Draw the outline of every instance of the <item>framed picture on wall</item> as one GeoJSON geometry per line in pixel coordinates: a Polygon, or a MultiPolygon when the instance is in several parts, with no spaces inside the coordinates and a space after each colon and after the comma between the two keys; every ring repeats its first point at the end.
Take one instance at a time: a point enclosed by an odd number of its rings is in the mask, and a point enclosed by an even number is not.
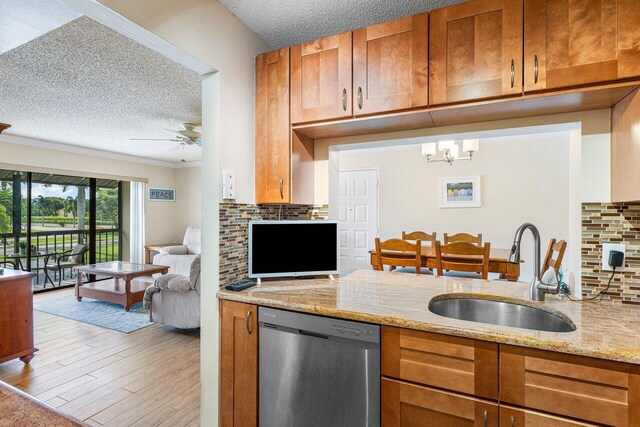
{"type": "Polygon", "coordinates": [[[153,201],[174,202],[176,199],[175,189],[161,188],[153,188],[149,187],[148,190],[148,200],[153,201]]]}
{"type": "Polygon", "coordinates": [[[440,208],[474,208],[481,207],[481,176],[473,176],[471,177],[449,177],[440,179],[440,208]]]}

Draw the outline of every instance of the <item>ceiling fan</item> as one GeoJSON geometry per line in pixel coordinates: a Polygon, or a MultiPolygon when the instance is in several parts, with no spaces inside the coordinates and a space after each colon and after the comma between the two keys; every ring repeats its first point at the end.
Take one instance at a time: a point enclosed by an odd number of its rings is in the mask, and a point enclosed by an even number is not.
{"type": "Polygon", "coordinates": [[[170,151],[188,146],[194,146],[201,147],[202,143],[202,134],[195,130],[198,126],[198,125],[191,123],[182,123],[183,129],[181,130],[173,130],[164,128],[164,130],[176,133],[175,137],[170,139],[148,138],[130,138],[129,141],[170,141],[177,142],[180,144],[170,151]]]}

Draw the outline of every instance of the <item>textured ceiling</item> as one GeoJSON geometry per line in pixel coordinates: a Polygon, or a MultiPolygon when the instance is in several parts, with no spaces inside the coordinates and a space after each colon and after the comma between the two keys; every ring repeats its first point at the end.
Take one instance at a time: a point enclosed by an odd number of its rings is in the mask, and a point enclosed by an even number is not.
{"type": "Polygon", "coordinates": [[[82,15],[62,4],[57,0],[0,0],[0,54],[21,45],[77,18],[82,15]]]}
{"type": "Polygon", "coordinates": [[[86,17],[81,17],[0,56],[0,121],[13,125],[2,134],[33,138],[158,160],[174,162],[201,160],[200,148],[189,148],[172,151],[178,144],[168,141],[129,141],[128,138],[172,138],[174,134],[162,128],[179,129],[183,122],[201,123],[201,81],[198,74],[172,62],[159,54],[86,17]]]}
{"type": "Polygon", "coordinates": [[[329,35],[351,30],[401,17],[435,9],[451,4],[460,3],[465,0],[219,0],[227,8],[273,48],[288,46],[329,35]]]}

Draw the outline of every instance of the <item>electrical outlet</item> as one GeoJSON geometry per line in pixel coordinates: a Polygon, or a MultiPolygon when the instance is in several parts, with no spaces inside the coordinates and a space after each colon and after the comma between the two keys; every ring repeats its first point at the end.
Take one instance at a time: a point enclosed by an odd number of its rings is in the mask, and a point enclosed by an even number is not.
{"type": "Polygon", "coordinates": [[[222,198],[228,200],[235,200],[236,196],[235,172],[231,171],[223,171],[222,188],[222,194],[223,194],[222,198]]]}
{"type": "Polygon", "coordinates": [[[624,267],[626,259],[625,244],[623,243],[603,243],[601,265],[601,269],[604,271],[612,271],[612,268],[608,265],[609,257],[609,253],[614,250],[619,251],[625,254],[622,267],[616,269],[616,271],[624,271],[624,267]]]}

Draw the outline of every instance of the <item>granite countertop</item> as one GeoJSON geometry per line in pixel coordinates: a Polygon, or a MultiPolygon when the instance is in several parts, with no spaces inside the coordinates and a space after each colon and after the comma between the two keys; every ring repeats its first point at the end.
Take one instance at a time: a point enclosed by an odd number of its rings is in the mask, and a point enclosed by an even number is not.
{"type": "Polygon", "coordinates": [[[52,408],[17,389],[0,381],[0,427],[6,426],[17,427],[65,427],[86,426],[83,423],[64,415],[52,408]]]}
{"type": "Polygon", "coordinates": [[[440,277],[362,270],[332,281],[325,279],[270,281],[241,292],[219,290],[217,298],[301,312],[477,339],[501,343],[631,363],[640,364],[640,307],[562,300],[554,295],[547,295],[545,302],[530,301],[528,297],[529,284],[519,282],[494,281],[440,277]],[[427,309],[430,299],[443,294],[454,294],[460,298],[470,293],[474,297],[514,302],[544,309],[572,321],[578,329],[572,332],[546,332],[480,323],[447,318],[432,313],[427,309]]]}

